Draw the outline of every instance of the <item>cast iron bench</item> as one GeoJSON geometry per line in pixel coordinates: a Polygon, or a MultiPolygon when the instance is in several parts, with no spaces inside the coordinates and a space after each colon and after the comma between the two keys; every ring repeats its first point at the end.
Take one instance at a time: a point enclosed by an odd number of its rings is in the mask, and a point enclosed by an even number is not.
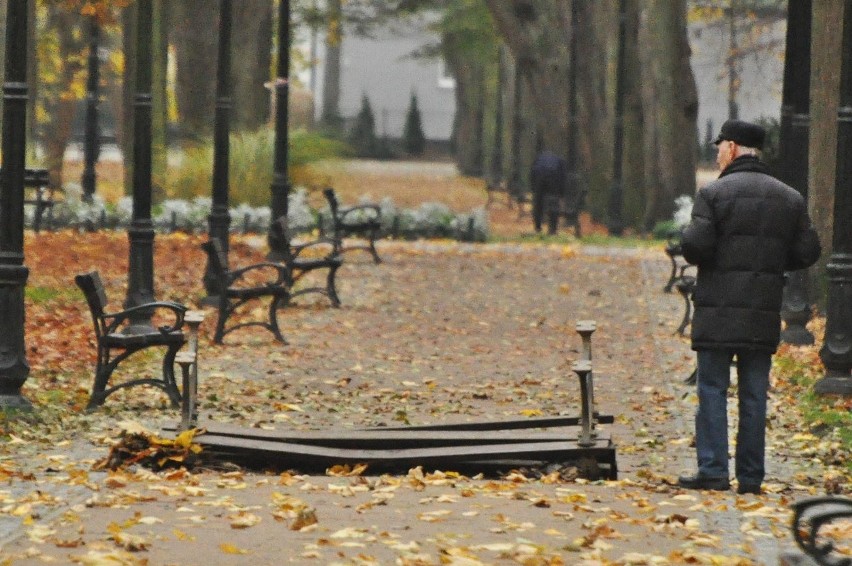
{"type": "Polygon", "coordinates": [[[288,302],[290,297],[290,282],[291,278],[288,268],[282,264],[270,262],[263,262],[236,269],[229,269],[223,246],[218,239],[214,238],[201,245],[206,253],[215,279],[216,295],[218,299],[218,315],[214,338],[214,343],[221,344],[225,335],[239,328],[250,326],[260,326],[270,331],[278,342],[287,343],[280,331],[277,316],[278,310],[288,302]],[[228,319],[242,306],[254,300],[270,297],[267,321],[246,321],[227,326],[228,319]]]}
{"type": "Polygon", "coordinates": [[[290,292],[288,302],[295,297],[309,293],[317,293],[327,296],[333,307],[339,307],[341,303],[336,290],[336,274],[343,262],[339,255],[339,243],[333,238],[322,238],[295,244],[289,229],[287,218],[282,216],[272,224],[272,237],[280,242],[282,257],[278,259],[286,266],[288,271],[290,292]],[[311,272],[326,270],[325,286],[316,285],[297,286],[301,279],[311,272]]]}
{"type": "MultiPolygon", "coordinates": [[[[345,207],[340,207],[334,188],[325,188],[323,193],[329,205],[331,217],[331,238],[336,244],[338,253],[356,249],[362,249],[370,252],[375,263],[381,263],[381,259],[378,254],[375,247],[375,241],[379,236],[382,224],[381,209],[377,204],[362,204],[345,207]],[[343,246],[343,238],[349,236],[359,236],[368,240],[368,244],[343,246]]],[[[321,222],[321,233],[326,230],[321,222]]]]}
{"type": "Polygon", "coordinates": [[[691,321],[692,315],[692,297],[696,283],[696,277],[686,273],[687,269],[696,267],[688,264],[679,267],[679,274],[672,283],[682,297],[685,305],[684,315],[680,325],[677,330],[677,334],[685,335],[685,330],[691,321]]]}
{"type": "Polygon", "coordinates": [[[25,206],[34,206],[33,219],[33,229],[37,234],[40,230],[46,213],[48,224],[52,219],[52,214],[54,203],[54,191],[49,182],[49,172],[45,169],[25,169],[24,183],[25,197],[23,202],[25,206]],[[34,189],[34,193],[31,196],[26,194],[28,189],[34,189]]]}
{"type": "MultiPolygon", "coordinates": [[[[794,516],[792,523],[792,531],[796,542],[805,553],[819,564],[825,566],[852,566],[852,558],[848,554],[834,553],[838,550],[828,533],[833,522],[852,521],[852,499],[829,496],[822,496],[805,499],[797,502],[792,505],[794,516]]],[[[786,564],[790,562],[781,561],[786,564]]],[[[848,539],[844,540],[848,544],[848,539]]]]}
{"type": "Polygon", "coordinates": [[[688,265],[683,258],[681,240],[681,233],[678,229],[669,233],[667,243],[664,250],[670,261],[671,265],[671,270],[669,279],[664,287],[663,291],[667,293],[671,292],[678,277],[678,273],[684,265],[688,265]]]}
{"type": "Polygon", "coordinates": [[[180,304],[168,301],[150,302],[113,313],[106,312],[107,300],[103,284],[97,270],[75,276],[75,282],[85,295],[93,319],[97,349],[97,362],[94,381],[87,410],[91,410],[103,404],[109,395],[120,389],[145,384],[160,388],[167,394],[174,408],[180,404],[181,396],[175,383],[174,364],[177,353],[187,340],[182,330],[186,308],[180,304]],[[144,378],[130,379],[114,386],[107,387],[114,371],[123,360],[136,352],[155,346],[165,347],[166,351],[162,365],[162,379],[144,378]],[[139,333],[124,332],[135,314],[149,317],[164,311],[170,323],[139,333]]]}
{"type": "Polygon", "coordinates": [[[48,170],[42,169],[27,169],[25,172],[24,187],[34,189],[34,194],[24,200],[24,205],[29,205],[34,207],[33,221],[33,229],[36,233],[40,232],[42,223],[46,218],[49,230],[52,219],[54,202],[54,189],[50,187],[48,170]]]}

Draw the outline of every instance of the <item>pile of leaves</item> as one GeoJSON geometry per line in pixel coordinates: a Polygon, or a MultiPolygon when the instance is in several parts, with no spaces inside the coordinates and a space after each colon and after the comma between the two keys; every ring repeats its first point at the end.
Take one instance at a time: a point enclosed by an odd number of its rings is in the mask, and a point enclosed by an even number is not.
{"type": "Polygon", "coordinates": [[[123,431],[118,441],[110,450],[106,458],[97,462],[94,466],[94,470],[109,470],[114,471],[136,465],[140,465],[155,471],[180,467],[190,470],[198,463],[202,450],[201,446],[193,442],[195,435],[204,432],[198,429],[191,429],[181,433],[174,439],[164,439],[150,433],[138,431],[134,432],[123,431]]]}

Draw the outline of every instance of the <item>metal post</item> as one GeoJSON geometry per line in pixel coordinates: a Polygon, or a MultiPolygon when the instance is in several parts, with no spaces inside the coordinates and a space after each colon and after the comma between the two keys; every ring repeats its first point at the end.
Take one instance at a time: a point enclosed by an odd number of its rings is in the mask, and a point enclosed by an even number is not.
{"type": "MultiPolygon", "coordinates": [[[[231,92],[231,48],[232,4],[231,0],[220,0],[220,11],[216,102],[214,136],[214,153],[212,199],[212,210],[208,218],[209,226],[209,237],[220,241],[226,260],[229,248],[229,150],[230,114],[232,105],[231,92]]],[[[207,295],[204,303],[217,304],[217,279],[209,260],[203,279],[207,295]]]]}
{"type": "MultiPolygon", "coordinates": [[[[153,255],[154,233],[151,214],[152,187],[151,183],[152,167],[151,129],[152,125],[152,53],[151,49],[152,29],[152,0],[139,0],[136,7],[137,27],[136,48],[137,52],[136,89],[134,104],[133,173],[132,181],[133,205],[131,226],[128,230],[129,244],[129,263],[127,296],[125,302],[126,308],[154,301],[153,266],[153,255]]],[[[149,313],[140,313],[132,318],[126,333],[143,333],[152,331],[149,313]]]]}
{"type": "Polygon", "coordinates": [[[98,58],[99,42],[99,25],[96,16],[90,16],[89,21],[89,39],[88,72],[86,103],[84,149],[84,167],[81,179],[83,191],[83,200],[91,203],[96,190],[96,164],[99,154],[98,102],[99,94],[99,62],[98,58]]]}
{"type": "MultiPolygon", "coordinates": [[[[579,59],[577,55],[579,30],[579,0],[571,0],[571,30],[569,64],[569,75],[568,136],[567,159],[568,180],[567,195],[575,197],[578,209],[576,212],[579,216],[579,207],[581,203],[581,195],[582,189],[580,175],[578,169],[578,77],[577,68],[579,59]]],[[[579,219],[576,225],[576,236],[581,237],[579,219]]]]}
{"type": "Polygon", "coordinates": [[[627,0],[620,0],[619,9],[619,27],[616,81],[616,92],[614,126],[613,178],[610,190],[609,200],[608,229],[611,235],[622,236],[624,225],[622,214],[623,190],[623,164],[624,126],[625,68],[626,29],[627,23],[627,0]]]}
{"type": "Polygon", "coordinates": [[[824,344],[819,355],[826,369],[826,376],[815,385],[815,392],[823,394],[834,394],[852,395],[852,224],[849,220],[852,216],[852,0],[845,1],[840,82],[840,99],[838,112],[837,152],[832,251],[827,267],[828,283],[828,295],[824,344]]]}
{"type": "Polygon", "coordinates": [[[27,0],[13,0],[7,3],[5,49],[5,77],[3,87],[2,148],[3,166],[0,175],[0,410],[32,408],[30,403],[21,396],[21,388],[28,376],[30,368],[27,360],[24,336],[25,305],[24,290],[28,276],[28,269],[24,264],[23,244],[24,224],[23,210],[26,138],[26,109],[28,96],[26,56],[27,52],[27,0]]]}
{"type": "MultiPolygon", "coordinates": [[[[800,192],[807,201],[808,189],[808,167],[810,79],[811,0],[790,0],[788,4],[788,18],[780,132],[780,179],[800,192]]],[[[782,342],[799,345],[814,344],[814,337],[805,327],[811,316],[808,295],[808,274],[806,269],[789,273],[784,292],[782,311],[785,327],[781,335],[782,342]]]]}
{"type": "MultiPolygon", "coordinates": [[[[273,180],[271,184],[271,217],[273,221],[288,215],[288,200],[290,188],[288,169],[288,132],[289,74],[290,20],[290,0],[280,0],[279,9],[278,53],[277,76],[275,83],[276,102],[274,159],[273,170],[273,180]]],[[[280,260],[284,258],[286,242],[281,241],[280,236],[271,228],[267,238],[270,248],[269,259],[280,260]]]]}

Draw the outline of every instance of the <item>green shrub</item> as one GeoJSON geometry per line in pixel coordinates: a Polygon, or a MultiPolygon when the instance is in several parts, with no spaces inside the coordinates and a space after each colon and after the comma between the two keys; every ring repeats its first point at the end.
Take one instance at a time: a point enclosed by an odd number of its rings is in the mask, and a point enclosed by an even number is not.
{"type": "MultiPolygon", "coordinates": [[[[229,168],[230,204],[246,203],[256,207],[270,204],[270,188],[273,177],[274,132],[270,130],[260,130],[256,132],[231,134],[229,168]]],[[[208,196],[212,194],[213,149],[212,142],[186,148],[179,164],[168,173],[167,193],[170,198],[189,200],[199,196],[208,196]]],[[[289,133],[288,168],[294,169],[316,161],[346,155],[349,150],[344,143],[302,130],[289,133]]]]}

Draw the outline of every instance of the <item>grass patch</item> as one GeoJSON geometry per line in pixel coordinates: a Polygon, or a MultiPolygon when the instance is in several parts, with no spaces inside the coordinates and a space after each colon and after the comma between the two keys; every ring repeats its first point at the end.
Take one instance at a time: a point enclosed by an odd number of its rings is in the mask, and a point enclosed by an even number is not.
{"type": "Polygon", "coordinates": [[[794,348],[782,345],[773,362],[773,372],[778,381],[777,388],[784,394],[789,396],[793,399],[804,421],[802,428],[821,438],[828,449],[825,454],[826,464],[839,463],[847,474],[852,475],[852,398],[835,395],[820,395],[814,392],[814,385],[824,376],[824,370],[818,356],[818,347],[794,348]]]}
{"type": "Polygon", "coordinates": [[[518,243],[549,244],[578,244],[624,248],[651,248],[662,247],[665,242],[658,239],[638,237],[620,237],[592,234],[578,238],[570,234],[560,233],[554,235],[538,234],[530,232],[517,235],[498,235],[490,237],[488,242],[497,243],[518,243]]]}
{"type": "Polygon", "coordinates": [[[63,299],[74,299],[78,296],[73,288],[58,288],[42,286],[25,286],[25,299],[34,304],[42,304],[63,299]]]}

